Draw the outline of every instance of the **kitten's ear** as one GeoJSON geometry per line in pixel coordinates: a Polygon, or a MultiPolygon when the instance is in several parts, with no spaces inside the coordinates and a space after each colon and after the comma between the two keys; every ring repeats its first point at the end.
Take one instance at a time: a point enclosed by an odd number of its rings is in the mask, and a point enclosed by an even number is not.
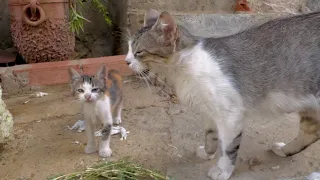
{"type": "Polygon", "coordinates": [[[106,78],[107,70],[105,65],[102,65],[97,72],[95,77],[100,80],[104,82],[105,82],[106,78]]]}
{"type": "Polygon", "coordinates": [[[70,67],[68,69],[70,79],[73,80],[81,77],[81,76],[77,71],[70,67]]]}
{"type": "Polygon", "coordinates": [[[153,27],[151,28],[154,30],[158,31],[162,31],[163,39],[165,43],[174,43],[175,41],[179,36],[178,30],[177,29],[177,25],[174,19],[167,11],[161,13],[157,21],[153,27]]]}
{"type": "Polygon", "coordinates": [[[144,21],[143,27],[144,25],[144,27],[149,26],[153,26],[156,22],[158,18],[160,15],[161,14],[157,11],[153,9],[149,9],[149,10],[145,12],[144,21]]]}

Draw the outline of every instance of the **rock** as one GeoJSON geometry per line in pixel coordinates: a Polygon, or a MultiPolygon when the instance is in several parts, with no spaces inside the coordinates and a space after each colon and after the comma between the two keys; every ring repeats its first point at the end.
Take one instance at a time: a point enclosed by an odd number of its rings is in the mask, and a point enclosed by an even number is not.
{"type": "Polygon", "coordinates": [[[0,144],[6,143],[8,141],[13,139],[13,120],[12,115],[6,107],[5,103],[2,99],[2,88],[0,85],[0,144]]]}
{"type": "Polygon", "coordinates": [[[28,82],[27,83],[27,78],[22,77],[18,76],[15,75],[11,69],[4,69],[4,72],[0,72],[0,76],[2,83],[1,81],[2,86],[1,88],[1,92],[2,94],[2,90],[7,93],[14,94],[18,93],[23,92],[23,88],[27,86],[28,82]]]}
{"type": "Polygon", "coordinates": [[[111,36],[110,38],[102,39],[97,39],[92,45],[92,56],[94,57],[98,57],[109,56],[113,55],[114,41],[113,43],[111,36]]]}
{"type": "Polygon", "coordinates": [[[250,158],[248,161],[248,165],[250,166],[254,166],[259,165],[262,163],[257,157],[252,157],[254,158],[250,158]]]}
{"type": "Polygon", "coordinates": [[[88,55],[90,52],[90,51],[81,41],[77,40],[76,39],[75,52],[77,53],[75,57],[73,58],[75,59],[79,59],[88,57],[88,55]]]}
{"type": "Polygon", "coordinates": [[[320,1],[318,0],[307,0],[306,5],[306,7],[310,9],[311,11],[316,12],[314,11],[319,11],[320,9],[320,1]]]}
{"type": "Polygon", "coordinates": [[[275,166],[270,169],[275,170],[281,169],[280,168],[280,166],[278,165],[276,166],[275,166]]]}
{"type": "MultiPolygon", "coordinates": [[[[249,1],[249,5],[253,10],[254,12],[267,13],[281,13],[298,14],[302,6],[305,5],[305,4],[307,0],[289,0],[291,1],[285,0],[258,0],[260,1],[254,0],[247,0],[249,1]]],[[[316,1],[318,0],[314,0],[316,1]]]]}

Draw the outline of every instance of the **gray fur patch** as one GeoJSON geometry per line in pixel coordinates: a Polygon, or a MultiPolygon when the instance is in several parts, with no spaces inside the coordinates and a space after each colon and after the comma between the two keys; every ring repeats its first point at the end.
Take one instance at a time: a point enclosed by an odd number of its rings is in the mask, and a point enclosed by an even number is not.
{"type": "Polygon", "coordinates": [[[234,138],[233,142],[227,147],[226,152],[227,156],[229,157],[232,162],[233,165],[235,165],[238,153],[240,146],[241,139],[242,137],[242,133],[241,133],[235,138],[234,138]]]}
{"type": "Polygon", "coordinates": [[[108,140],[109,136],[110,138],[111,133],[112,125],[108,124],[107,125],[106,124],[102,130],[101,135],[102,133],[102,140],[104,141],[108,140]]]}
{"type": "Polygon", "coordinates": [[[271,92],[279,92],[297,97],[305,96],[309,94],[316,95],[320,87],[320,12],[316,12],[282,19],[274,20],[259,26],[231,36],[220,38],[210,38],[202,40],[203,48],[212,55],[213,59],[217,60],[225,74],[229,76],[247,104],[251,105],[264,99],[271,92]]]}

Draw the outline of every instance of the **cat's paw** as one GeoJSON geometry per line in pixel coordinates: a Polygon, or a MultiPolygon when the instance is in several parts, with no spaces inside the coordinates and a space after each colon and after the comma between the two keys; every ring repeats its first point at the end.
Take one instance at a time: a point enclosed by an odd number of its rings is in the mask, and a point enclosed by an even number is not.
{"type": "Polygon", "coordinates": [[[215,166],[211,167],[208,173],[208,177],[209,177],[213,180],[228,180],[232,174],[232,171],[222,171],[219,167],[215,166]]]}
{"type": "Polygon", "coordinates": [[[91,145],[87,145],[85,148],[85,153],[88,154],[94,153],[97,152],[97,148],[96,147],[91,145]]]}
{"type": "Polygon", "coordinates": [[[215,156],[215,154],[211,155],[207,154],[205,150],[205,147],[203,146],[199,146],[196,151],[196,155],[200,158],[206,160],[210,160],[214,158],[215,156]]]}
{"type": "Polygon", "coordinates": [[[101,148],[99,151],[99,155],[104,158],[109,157],[112,155],[112,150],[109,148],[101,148]]]}
{"type": "Polygon", "coordinates": [[[122,120],[121,121],[121,117],[118,117],[114,118],[114,124],[118,125],[121,124],[122,120]]]}
{"type": "Polygon", "coordinates": [[[277,142],[279,143],[275,143],[272,145],[272,149],[270,149],[274,152],[273,153],[281,157],[287,157],[287,156],[283,150],[283,148],[286,144],[282,142],[277,142]]]}

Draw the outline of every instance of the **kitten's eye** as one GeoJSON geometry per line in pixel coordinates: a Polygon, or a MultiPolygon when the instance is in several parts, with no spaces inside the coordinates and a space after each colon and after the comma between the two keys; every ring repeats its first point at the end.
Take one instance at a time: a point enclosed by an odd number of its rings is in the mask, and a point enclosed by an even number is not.
{"type": "Polygon", "coordinates": [[[138,57],[143,55],[144,53],[144,51],[137,51],[134,55],[134,56],[138,56],[138,57]]]}
{"type": "Polygon", "coordinates": [[[99,89],[98,88],[94,88],[90,91],[94,92],[98,92],[99,89]]]}
{"type": "Polygon", "coordinates": [[[83,93],[85,91],[83,89],[79,89],[77,90],[79,93],[83,93]]]}

